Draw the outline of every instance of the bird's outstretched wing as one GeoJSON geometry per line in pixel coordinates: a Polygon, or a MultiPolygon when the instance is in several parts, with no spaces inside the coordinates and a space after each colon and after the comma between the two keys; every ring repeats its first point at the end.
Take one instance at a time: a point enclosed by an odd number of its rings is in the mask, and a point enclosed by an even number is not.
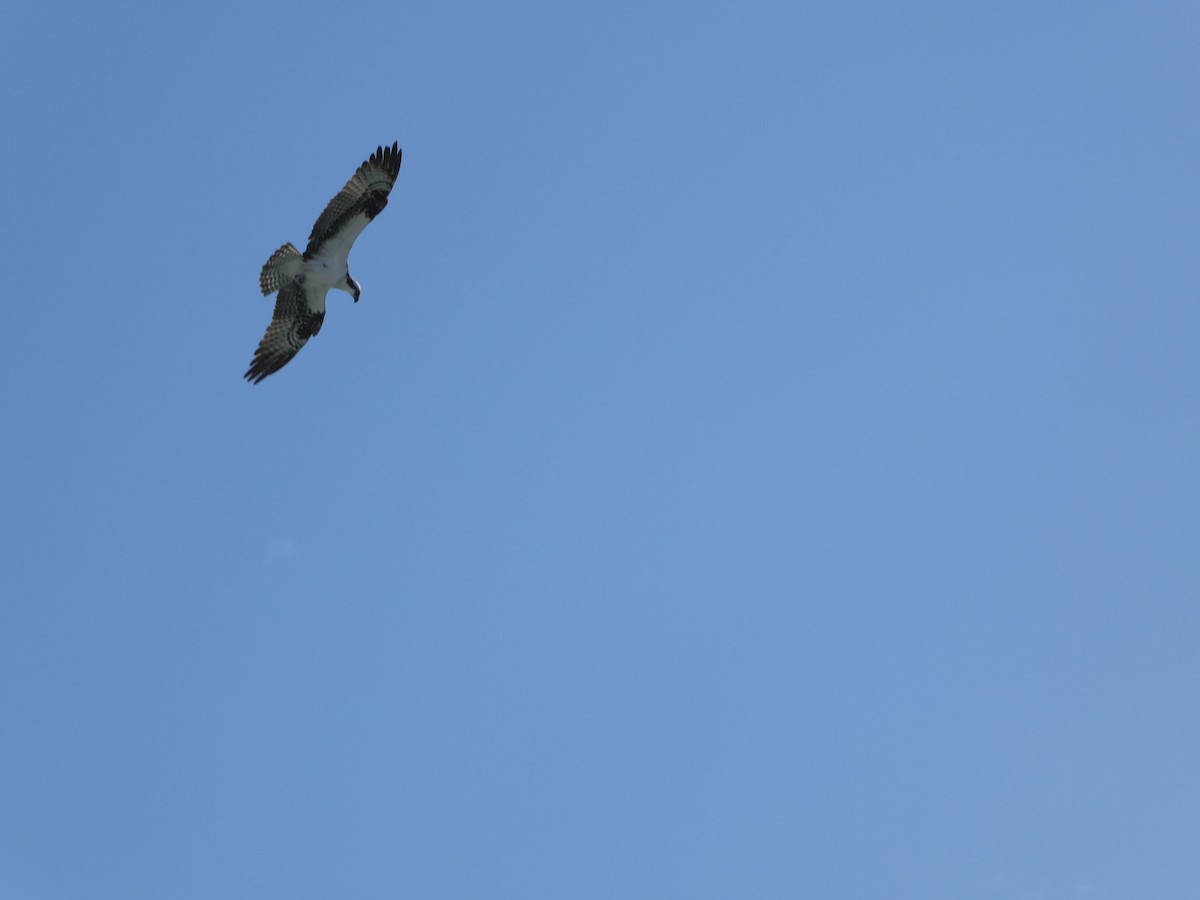
{"type": "Polygon", "coordinates": [[[366,226],[387,204],[389,194],[397,178],[401,164],[402,154],[397,142],[390,147],[380,146],[360,167],[339,193],[332,199],[314,225],[304,256],[308,258],[319,257],[345,259],[355,240],[366,226]]]}
{"type": "Polygon", "coordinates": [[[244,377],[255,385],[284,366],[294,357],[310,338],[319,332],[325,315],[323,291],[318,308],[313,308],[304,289],[303,279],[293,279],[280,286],[272,319],[244,377]]]}

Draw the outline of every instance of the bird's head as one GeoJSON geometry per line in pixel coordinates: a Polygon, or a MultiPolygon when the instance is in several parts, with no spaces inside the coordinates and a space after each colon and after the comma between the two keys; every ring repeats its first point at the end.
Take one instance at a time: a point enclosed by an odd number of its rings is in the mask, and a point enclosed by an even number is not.
{"type": "Polygon", "coordinates": [[[358,302],[361,294],[361,285],[352,277],[347,274],[347,280],[348,290],[356,303],[358,302]]]}

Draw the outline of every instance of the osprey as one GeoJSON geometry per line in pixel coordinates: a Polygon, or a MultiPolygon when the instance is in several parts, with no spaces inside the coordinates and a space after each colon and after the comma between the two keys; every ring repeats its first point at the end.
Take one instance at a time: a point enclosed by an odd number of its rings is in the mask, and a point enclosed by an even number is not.
{"type": "Polygon", "coordinates": [[[390,147],[379,147],[329,203],[314,225],[303,255],[289,241],[273,253],[261,270],[260,287],[264,296],[278,291],[273,317],[244,377],[256,384],[286,365],[321,327],[325,314],[325,299],[329,290],[338,289],[349,293],[358,302],[362,288],[348,273],[348,254],[356,238],[386,205],[401,165],[401,152],[397,142],[390,147]]]}

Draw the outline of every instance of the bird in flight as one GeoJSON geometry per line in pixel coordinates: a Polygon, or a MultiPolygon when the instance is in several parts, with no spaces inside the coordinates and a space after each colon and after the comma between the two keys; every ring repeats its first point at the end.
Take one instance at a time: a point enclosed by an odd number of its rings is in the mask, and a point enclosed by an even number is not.
{"type": "Polygon", "coordinates": [[[264,296],[278,292],[272,319],[244,377],[254,385],[286,365],[320,329],[325,315],[325,300],[329,290],[338,289],[349,293],[357,304],[362,288],[348,273],[348,254],[356,238],[387,204],[389,194],[398,177],[402,153],[396,142],[390,147],[379,147],[329,203],[315,223],[303,255],[290,241],[273,253],[261,270],[260,287],[264,296]]]}

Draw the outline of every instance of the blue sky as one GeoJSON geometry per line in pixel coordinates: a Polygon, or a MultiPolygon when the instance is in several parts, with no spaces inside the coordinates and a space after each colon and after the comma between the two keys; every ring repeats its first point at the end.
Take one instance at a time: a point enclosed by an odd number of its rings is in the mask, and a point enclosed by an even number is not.
{"type": "Polygon", "coordinates": [[[31,900],[388,897],[1135,900],[1200,896],[1200,593],[1197,399],[1200,10],[1194,3],[295,4],[201,5],[20,4],[8,12],[0,84],[8,136],[0,144],[8,298],[0,400],[6,462],[0,499],[0,896],[31,900]],[[350,259],[363,301],[333,293],[322,333],[285,369],[253,388],[241,379],[272,310],[256,289],[259,267],[283,241],[302,242],[323,206],[375,146],[397,140],[405,161],[388,209],[363,233],[350,259]]]}

